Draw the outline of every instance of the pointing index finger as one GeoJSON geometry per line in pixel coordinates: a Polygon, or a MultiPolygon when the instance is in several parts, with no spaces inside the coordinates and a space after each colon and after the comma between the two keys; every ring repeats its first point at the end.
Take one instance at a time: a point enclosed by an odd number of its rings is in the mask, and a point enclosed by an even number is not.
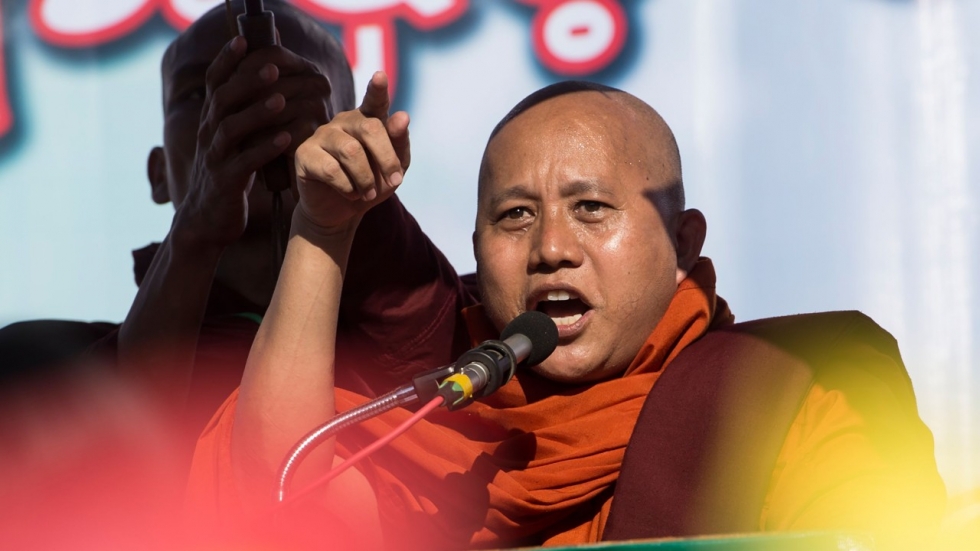
{"type": "Polygon", "coordinates": [[[359,109],[364,116],[378,118],[383,122],[387,121],[390,104],[390,100],[388,92],[388,80],[387,76],[384,72],[378,71],[373,74],[359,109]]]}

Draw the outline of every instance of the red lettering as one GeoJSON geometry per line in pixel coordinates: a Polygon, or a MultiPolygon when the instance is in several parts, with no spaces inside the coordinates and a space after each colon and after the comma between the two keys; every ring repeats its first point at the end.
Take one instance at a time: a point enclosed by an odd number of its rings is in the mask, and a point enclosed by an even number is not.
{"type": "Polygon", "coordinates": [[[547,68],[559,74],[574,76],[591,74],[608,66],[621,51],[626,39],[628,25],[622,6],[615,0],[518,0],[524,3],[538,7],[532,26],[533,45],[536,55],[547,68]]]}
{"type": "MultiPolygon", "coordinates": [[[[293,4],[323,22],[340,26],[350,62],[359,86],[363,85],[375,70],[387,71],[394,91],[398,75],[396,20],[403,20],[423,32],[451,24],[468,9],[468,0],[293,0],[293,4]]],[[[574,76],[590,74],[604,68],[616,58],[625,43],[628,25],[623,8],[617,0],[516,0],[538,8],[532,23],[532,39],[535,55],[548,69],[560,74],[574,76]]],[[[44,42],[68,48],[87,48],[107,43],[132,33],[158,12],[176,29],[183,30],[201,15],[223,0],[28,0],[28,17],[35,31],[44,42]]],[[[3,45],[0,41],[0,137],[8,131],[13,122],[6,85],[3,45]]]]}
{"type": "MultiPolygon", "coordinates": [[[[401,19],[421,30],[430,30],[449,24],[465,12],[468,7],[468,0],[294,0],[293,4],[321,21],[342,26],[343,39],[356,80],[366,82],[374,71],[383,70],[388,73],[393,91],[397,80],[396,19],[401,19]]],[[[30,20],[38,35],[48,43],[71,48],[91,47],[109,42],[133,32],[157,11],[177,30],[182,30],[221,0],[29,0],[30,20]]]]}
{"type": "Polygon", "coordinates": [[[135,31],[156,12],[159,0],[29,0],[28,13],[30,21],[35,31],[42,40],[54,45],[71,48],[82,48],[96,46],[118,39],[135,31]]]}

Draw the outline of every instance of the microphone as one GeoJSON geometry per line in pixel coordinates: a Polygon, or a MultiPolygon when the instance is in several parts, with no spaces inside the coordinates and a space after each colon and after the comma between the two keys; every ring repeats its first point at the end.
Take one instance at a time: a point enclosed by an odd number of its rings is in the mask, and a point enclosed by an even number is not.
{"type": "Polygon", "coordinates": [[[556,349],[559,339],[557,328],[553,320],[543,312],[529,311],[518,316],[505,327],[499,340],[489,340],[462,355],[455,364],[454,373],[445,379],[439,386],[437,394],[443,396],[448,409],[453,410],[466,406],[475,398],[484,397],[494,392],[509,381],[519,365],[530,367],[541,363],[556,349]]]}

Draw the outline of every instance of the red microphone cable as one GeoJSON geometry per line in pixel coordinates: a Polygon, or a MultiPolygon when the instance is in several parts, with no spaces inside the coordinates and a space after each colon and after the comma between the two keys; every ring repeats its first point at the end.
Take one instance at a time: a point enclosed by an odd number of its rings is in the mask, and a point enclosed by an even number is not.
{"type": "Polygon", "coordinates": [[[444,403],[445,397],[437,395],[408,419],[386,435],[361,450],[327,473],[298,492],[292,493],[273,507],[270,512],[274,514],[279,512],[289,505],[295,502],[338,476],[357,462],[383,447],[405,432],[432,411],[444,403]]]}

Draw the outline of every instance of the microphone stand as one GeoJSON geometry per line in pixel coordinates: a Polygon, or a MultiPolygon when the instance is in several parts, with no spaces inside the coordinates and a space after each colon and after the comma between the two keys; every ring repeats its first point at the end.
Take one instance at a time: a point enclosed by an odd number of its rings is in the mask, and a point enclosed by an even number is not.
{"type": "Polygon", "coordinates": [[[369,402],[336,416],[307,434],[287,453],[278,471],[275,500],[280,503],[284,502],[297,466],[322,442],[348,428],[395,408],[420,402],[427,402],[437,395],[441,381],[455,373],[455,365],[449,365],[424,372],[414,377],[413,382],[402,386],[369,402]]]}

